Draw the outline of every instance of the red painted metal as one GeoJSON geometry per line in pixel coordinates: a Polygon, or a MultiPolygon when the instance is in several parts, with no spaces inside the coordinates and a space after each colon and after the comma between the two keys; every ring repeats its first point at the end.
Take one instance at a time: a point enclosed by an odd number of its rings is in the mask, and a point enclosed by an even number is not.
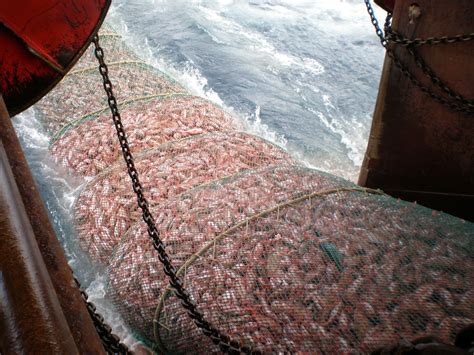
{"type": "Polygon", "coordinates": [[[393,11],[395,4],[395,0],[375,0],[375,2],[378,6],[382,7],[385,11],[393,12],[393,11]]]}
{"type": "Polygon", "coordinates": [[[78,59],[88,45],[102,23],[111,0],[18,0],[14,1],[0,1],[0,89],[9,111],[10,115],[15,115],[36,102],[56,84],[78,59]]]}

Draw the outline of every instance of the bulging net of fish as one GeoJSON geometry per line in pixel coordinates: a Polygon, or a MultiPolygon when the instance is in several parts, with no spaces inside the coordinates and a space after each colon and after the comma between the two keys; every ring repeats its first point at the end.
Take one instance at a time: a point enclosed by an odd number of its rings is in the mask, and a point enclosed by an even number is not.
{"type": "MultiPolygon", "coordinates": [[[[285,151],[263,139],[244,133],[228,133],[203,135],[166,144],[156,149],[136,155],[135,162],[145,189],[144,193],[152,206],[196,186],[226,177],[244,170],[273,165],[283,165],[291,163],[291,159],[285,151]]],[[[75,205],[75,223],[81,247],[94,259],[106,263],[114,248],[131,225],[139,219],[141,212],[138,207],[129,181],[129,177],[122,163],[118,163],[98,176],[88,184],[79,197],[75,205]]]]}
{"type": "MultiPolygon", "coordinates": [[[[213,104],[199,97],[176,95],[163,98],[157,98],[131,101],[120,106],[122,120],[125,127],[132,152],[139,152],[153,148],[167,142],[205,133],[227,131],[233,129],[235,125],[231,116],[213,104]]],[[[93,120],[86,119],[75,127],[70,129],[51,145],[50,150],[56,162],[70,168],[72,172],[78,175],[94,176],[118,160],[121,154],[114,127],[108,110],[93,120]]]]}
{"type": "MultiPolygon", "coordinates": [[[[122,37],[109,26],[102,26],[99,32],[100,43],[106,53],[108,60],[110,63],[126,61],[136,61],[140,59],[138,55],[126,44],[122,37]]],[[[94,53],[94,44],[91,44],[87,49],[79,60],[74,66],[74,70],[86,68],[93,66],[97,67],[97,60],[94,53]]]]}
{"type": "MultiPolygon", "coordinates": [[[[235,176],[205,185],[171,198],[153,208],[157,227],[166,244],[175,266],[180,267],[202,247],[231,226],[267,208],[272,208],[294,196],[341,185],[340,181],[323,173],[293,166],[281,166],[240,173],[235,176]]],[[[153,319],[160,295],[165,291],[167,283],[156,254],[141,223],[137,222],[124,236],[110,262],[110,291],[123,316],[127,318],[133,328],[147,340],[153,342],[153,319]]],[[[240,264],[240,260],[231,258],[227,262],[240,264]]],[[[240,243],[230,247],[236,251],[240,248],[240,243]]],[[[189,336],[195,334],[191,326],[189,336]]],[[[214,288],[210,287],[209,292],[214,293],[214,288]]],[[[207,315],[209,309],[203,309],[207,315]]],[[[215,287],[222,287],[216,282],[215,287]]],[[[168,350],[173,351],[173,346],[168,350]]]]}
{"type": "MultiPolygon", "coordinates": [[[[443,214],[435,214],[424,208],[394,200],[377,191],[363,189],[346,181],[318,171],[296,166],[286,153],[265,140],[235,131],[236,125],[227,113],[203,99],[192,96],[171,78],[141,61],[111,28],[102,28],[101,39],[121,114],[141,179],[161,236],[185,286],[208,320],[231,337],[265,352],[314,352],[333,353],[366,352],[400,339],[411,339],[430,334],[450,343],[460,327],[473,322],[473,225],[443,214]]],[[[96,177],[87,185],[75,204],[75,221],[81,246],[95,260],[108,264],[109,292],[119,310],[140,337],[163,352],[217,352],[218,348],[196,328],[169,287],[161,265],[143,224],[125,166],[118,161],[120,154],[92,45],[75,67],[52,92],[35,106],[51,139],[51,152],[55,159],[76,174],[96,177]]]]}
{"type": "MultiPolygon", "coordinates": [[[[249,344],[266,353],[275,352],[365,353],[403,338],[409,340],[429,334],[451,343],[461,327],[473,322],[473,225],[459,219],[394,199],[312,170],[293,167],[281,167],[242,174],[185,192],[154,207],[157,227],[184,285],[207,319],[219,329],[245,344],[249,344]]],[[[202,353],[217,352],[218,348],[195,326],[171,290],[143,223],[137,222],[124,237],[111,260],[109,268],[109,291],[120,311],[139,335],[163,352],[185,352],[202,353]]]]}
{"type": "MultiPolygon", "coordinates": [[[[72,126],[87,118],[95,117],[109,110],[107,98],[104,94],[102,80],[97,65],[89,68],[73,70],[67,74],[57,86],[40,101],[35,106],[46,131],[56,140],[72,126]]],[[[163,96],[184,92],[183,88],[167,76],[145,63],[137,61],[112,62],[109,66],[109,75],[113,79],[114,91],[118,102],[133,100],[146,97],[163,96]]]]}
{"type": "MultiPolygon", "coordinates": [[[[42,119],[47,132],[52,136],[52,142],[58,139],[68,130],[86,121],[95,119],[109,110],[103,88],[102,78],[99,72],[97,59],[94,52],[95,46],[91,44],[74,67],[58,85],[35,106],[38,114],[42,119]]],[[[119,105],[124,106],[134,102],[149,99],[156,97],[162,98],[177,92],[184,92],[184,89],[171,78],[145,63],[127,46],[121,37],[109,25],[104,25],[99,32],[101,46],[105,51],[108,65],[119,105]]]]}

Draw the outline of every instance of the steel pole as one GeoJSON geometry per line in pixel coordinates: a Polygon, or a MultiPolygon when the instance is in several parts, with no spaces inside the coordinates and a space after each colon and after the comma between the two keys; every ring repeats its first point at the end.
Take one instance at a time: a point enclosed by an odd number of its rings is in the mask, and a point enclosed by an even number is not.
{"type": "MultiPolygon", "coordinates": [[[[83,301],[80,293],[74,282],[72,273],[60,244],[49,220],[47,211],[40,196],[17,137],[2,97],[0,96],[0,140],[6,153],[4,157],[4,166],[9,165],[19,193],[17,201],[25,206],[28,221],[31,225],[33,233],[31,237],[37,245],[51,282],[50,284],[56,295],[67,322],[62,326],[70,332],[80,353],[104,354],[104,349],[83,301]]],[[[7,258],[7,254],[0,254],[2,258],[7,258]]],[[[23,234],[17,237],[24,238],[23,234]]]]}
{"type": "Polygon", "coordinates": [[[0,291],[0,353],[5,354],[26,354],[37,353],[60,354],[74,354],[78,353],[75,343],[55,293],[54,288],[35,239],[33,230],[31,226],[17,187],[3,146],[0,141],[0,291]]]}

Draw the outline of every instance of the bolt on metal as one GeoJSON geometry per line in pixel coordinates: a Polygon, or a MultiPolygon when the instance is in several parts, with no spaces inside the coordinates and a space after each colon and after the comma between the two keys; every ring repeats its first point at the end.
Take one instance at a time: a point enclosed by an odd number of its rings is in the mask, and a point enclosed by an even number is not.
{"type": "Polygon", "coordinates": [[[421,9],[419,5],[415,3],[414,3],[410,5],[409,10],[409,24],[414,24],[415,20],[419,18],[421,15],[421,9]]]}

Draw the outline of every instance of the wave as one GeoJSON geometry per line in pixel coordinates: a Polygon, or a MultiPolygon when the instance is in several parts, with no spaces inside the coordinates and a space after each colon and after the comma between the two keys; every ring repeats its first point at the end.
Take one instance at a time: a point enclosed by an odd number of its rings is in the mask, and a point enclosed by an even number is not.
{"type": "Polygon", "coordinates": [[[288,0],[194,0],[190,2],[182,0],[117,0],[112,6],[110,19],[129,44],[149,62],[176,79],[192,93],[204,97],[237,116],[238,122],[248,131],[288,148],[293,155],[300,156],[312,165],[353,180],[362,162],[368,134],[383,50],[379,48],[362,2],[345,0],[292,1],[288,0]],[[137,12],[144,13],[145,20],[137,18],[137,12]]]}
{"type": "MultiPolygon", "coordinates": [[[[228,37],[231,36],[232,43],[241,45],[246,47],[252,51],[254,51],[269,55],[272,59],[277,61],[281,66],[294,66],[303,71],[310,71],[314,76],[324,72],[324,66],[318,62],[314,58],[306,57],[297,57],[291,54],[280,51],[266,38],[262,34],[245,27],[233,20],[220,14],[219,11],[203,6],[197,7],[207,21],[212,24],[214,31],[218,31],[224,34],[228,37]]],[[[226,43],[221,40],[221,43],[226,43]]]]}

